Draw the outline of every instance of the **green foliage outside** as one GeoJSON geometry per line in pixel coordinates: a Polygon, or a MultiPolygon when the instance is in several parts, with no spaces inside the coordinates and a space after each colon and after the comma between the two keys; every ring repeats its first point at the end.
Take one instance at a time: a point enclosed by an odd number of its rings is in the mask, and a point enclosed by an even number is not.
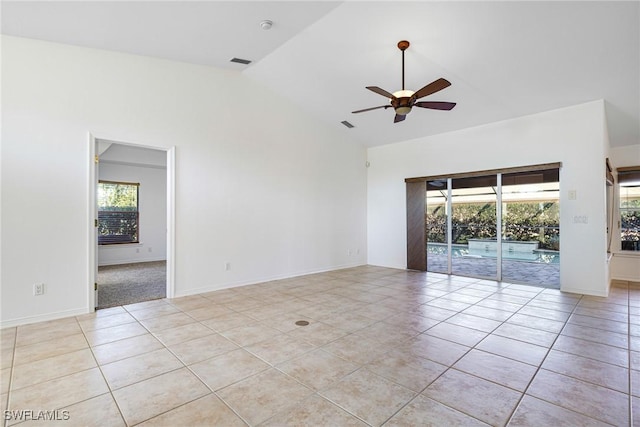
{"type": "MultiPolygon", "coordinates": [[[[507,240],[520,241],[539,241],[539,249],[559,250],[559,205],[557,202],[514,202],[503,205],[503,238],[507,240]]],[[[469,239],[496,239],[496,203],[461,203],[453,205],[452,222],[452,244],[467,244],[469,239]]],[[[443,204],[427,208],[425,218],[427,229],[427,242],[446,243],[446,218],[443,204]]]]}
{"type": "Polygon", "coordinates": [[[98,239],[100,244],[125,243],[138,242],[138,185],[100,182],[98,188],[98,239]]]}
{"type": "Polygon", "coordinates": [[[621,240],[624,242],[636,242],[640,241],[640,198],[630,198],[626,200],[622,200],[620,208],[621,212],[621,240]]]}
{"type": "Polygon", "coordinates": [[[98,188],[98,209],[101,211],[137,211],[138,207],[138,186],[129,184],[105,183],[100,182],[98,188]]]}

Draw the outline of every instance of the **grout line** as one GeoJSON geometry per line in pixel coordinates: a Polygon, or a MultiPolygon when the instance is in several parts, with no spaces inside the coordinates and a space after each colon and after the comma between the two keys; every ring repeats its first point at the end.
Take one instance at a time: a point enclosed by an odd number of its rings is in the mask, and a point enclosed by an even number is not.
{"type": "MultiPolygon", "coordinates": [[[[564,327],[557,333],[555,338],[549,347],[548,347],[545,355],[537,367],[535,372],[532,376],[524,390],[518,402],[511,413],[507,421],[506,426],[510,423],[518,408],[521,404],[523,399],[526,395],[533,382],[542,368],[543,365],[548,356],[556,342],[560,336],[564,327]]],[[[574,308],[570,314],[564,322],[565,327],[570,317],[575,311],[578,306],[580,301],[582,300],[582,295],[574,307],[574,308]]],[[[548,402],[556,406],[560,406],[552,402],[548,402]]],[[[567,408],[561,407],[567,409],[567,408]]]]}
{"type": "MultiPolygon", "coordinates": [[[[16,358],[17,343],[18,335],[18,330],[19,326],[16,326],[15,329],[13,341],[13,348],[12,357],[9,375],[9,383],[7,391],[6,400],[6,410],[11,410],[10,406],[12,390],[13,377],[16,358]]],[[[9,426],[9,421],[3,417],[3,426],[9,426]]]]}
{"type": "MultiPolygon", "coordinates": [[[[446,340],[448,339],[426,334],[426,332],[434,327],[446,322],[449,319],[460,313],[470,307],[464,308],[466,309],[459,310],[452,315],[444,319],[440,320],[435,324],[421,333],[415,335],[413,338],[423,335],[431,336],[438,339],[442,339],[465,347],[469,347],[469,349],[449,365],[444,364],[427,358],[423,359],[445,366],[446,368],[430,382],[417,393],[413,390],[410,390],[417,394],[414,396],[386,419],[383,424],[387,422],[395,416],[414,401],[415,401],[418,396],[422,396],[425,390],[452,369],[457,370],[452,366],[454,365],[468,354],[475,348],[475,345],[471,347],[454,341],[446,340]]],[[[429,398],[430,399],[456,412],[460,413],[482,422],[482,421],[470,414],[449,406],[442,402],[429,398]]],[[[434,299],[442,298],[447,295],[454,293],[471,285],[471,284],[458,288],[434,299]]],[[[406,388],[392,379],[381,376],[384,378],[406,388]]],[[[394,350],[392,349],[385,353],[386,355],[394,350]]],[[[430,284],[424,283],[425,288],[430,284]]],[[[441,307],[431,306],[437,308],[442,309],[441,307]]],[[[485,296],[481,301],[487,298],[485,296]]],[[[420,305],[429,305],[425,303],[420,305]]],[[[481,378],[480,379],[487,381],[489,381],[481,378]]],[[[494,294],[492,292],[489,296],[494,294]]],[[[475,305],[474,303],[469,306],[475,305]]],[[[444,279],[448,281],[450,279],[444,279]]],[[[482,331],[480,332],[487,333],[482,331]]]]}
{"type": "MultiPolygon", "coordinates": [[[[162,348],[150,351],[166,350],[174,357],[175,357],[182,366],[168,371],[157,374],[147,378],[142,379],[133,383],[128,384],[116,390],[118,390],[158,377],[168,373],[177,371],[185,368],[201,382],[206,388],[210,390],[210,394],[213,394],[219,399],[233,412],[241,419],[246,422],[242,417],[238,414],[217,395],[214,390],[211,389],[206,382],[199,377],[189,366],[185,364],[183,360],[174,353],[173,351],[142,323],[136,319],[136,320],[143,328],[147,330],[149,334],[155,338],[162,346],[162,348]]],[[[102,366],[98,364],[100,371],[112,397],[119,411],[122,418],[126,425],[128,425],[120,407],[118,403],[113,394],[113,390],[114,391],[104,375],[104,373],[102,370],[102,366]]],[[[150,418],[146,420],[142,420],[141,423],[149,420],[186,405],[197,400],[206,396],[206,395],[191,400],[183,403],[175,407],[171,408],[166,411],[156,414],[150,418]]],[[[124,360],[139,356],[143,354],[147,354],[151,352],[147,352],[140,354],[131,356],[108,363],[115,363],[124,360]]],[[[178,307],[176,307],[180,312],[184,313],[184,311],[178,307]]],[[[200,324],[202,323],[196,320],[194,323],[198,323],[200,324]]],[[[218,332],[212,330],[213,334],[218,332]]],[[[196,339],[203,337],[193,338],[196,339]]],[[[134,338],[133,336],[128,338],[134,338]]],[[[97,364],[97,358],[96,361],[97,364]]]]}
{"type": "MultiPolygon", "coordinates": [[[[508,320],[516,314],[533,300],[545,290],[543,289],[534,295],[536,296],[529,297],[529,301],[527,303],[523,304],[521,308],[503,321],[495,328],[490,332],[481,340],[473,346],[464,354],[454,362],[450,366],[428,385],[417,395],[421,395],[427,388],[441,377],[447,372],[452,369],[457,370],[454,366],[457,362],[463,358],[474,349],[476,349],[479,351],[485,351],[476,348],[478,344],[482,342],[485,338],[494,333],[499,327],[508,322],[508,320]]],[[[556,341],[561,334],[562,329],[556,333],[554,332],[549,332],[555,334],[556,336],[553,342],[550,346],[546,347],[547,349],[546,353],[544,357],[536,368],[536,372],[532,376],[524,391],[512,389],[521,394],[520,398],[514,408],[510,415],[507,423],[511,420],[521,402],[530,386],[540,369],[542,369],[542,365],[546,359],[556,341]]],[[[572,311],[569,314],[564,322],[565,327],[573,313],[579,305],[579,303],[582,299],[582,295],[574,306],[572,311]]],[[[507,388],[512,388],[503,384],[497,383],[493,381],[471,374],[461,371],[467,374],[475,377],[498,385],[507,388]]],[[[495,293],[491,294],[471,306],[476,305],[482,301],[489,298],[497,292],[493,292],[495,293]]],[[[442,320],[438,325],[445,322],[456,315],[454,315],[442,320]]],[[[504,356],[499,355],[495,354],[498,356],[517,361],[518,362],[523,363],[523,362],[504,356]]],[[[474,418],[477,419],[477,418],[471,415],[453,408],[451,408],[459,412],[461,412],[474,418]]],[[[456,290],[442,296],[443,297],[451,293],[455,292],[465,288],[460,288],[456,290]]],[[[457,314],[464,314],[463,311],[467,309],[462,310],[457,312],[457,314]]],[[[457,344],[461,344],[454,341],[446,340],[457,344]]],[[[496,353],[488,352],[490,354],[494,354],[496,353]]],[[[556,321],[558,320],[552,319],[547,320],[552,320],[556,321]]],[[[549,402],[556,406],[555,403],[549,402]]],[[[523,341],[524,342],[530,344],[529,342],[523,341]]],[[[543,348],[546,346],[539,346],[543,348]]],[[[439,403],[445,405],[441,402],[437,402],[439,403]]],[[[416,400],[415,398],[410,401],[416,400]]],[[[517,326],[522,326],[521,324],[517,326]]],[[[485,333],[485,331],[480,331],[485,333]]],[[[510,338],[509,336],[505,338],[510,338]]],[[[566,407],[562,409],[567,409],[566,407]]],[[[479,316],[475,316],[478,317],[483,317],[479,316]]],[[[569,411],[576,412],[571,410],[569,411]]],[[[589,418],[596,419],[591,417],[589,418]]],[[[471,286],[471,284],[467,286],[471,286]]],[[[446,405],[444,406],[450,407],[446,405]]],[[[541,318],[546,319],[548,318],[541,318]]],[[[536,330],[535,328],[532,329],[536,330]]],[[[443,339],[447,338],[440,338],[443,339]]]]}
{"type": "Polygon", "coordinates": [[[108,389],[108,393],[116,406],[124,425],[128,425],[125,418],[123,413],[113,393],[111,386],[107,380],[101,366],[98,361],[94,352],[94,347],[90,343],[84,331],[80,325],[80,323],[76,317],[84,338],[86,342],[98,369],[103,380],[108,389]]]}
{"type": "MultiPolygon", "coordinates": [[[[448,365],[446,369],[432,381],[421,390],[418,394],[420,397],[424,392],[428,388],[442,377],[451,370],[454,370],[480,379],[486,381],[496,384],[503,387],[509,388],[502,384],[499,384],[493,381],[485,379],[469,373],[454,368],[454,365],[466,356],[473,350],[484,351],[476,348],[476,347],[489,336],[498,328],[501,326],[510,318],[516,313],[514,312],[509,317],[504,320],[500,322],[500,325],[495,327],[491,332],[487,333],[484,331],[480,331],[487,334],[482,339],[472,346],[468,346],[454,341],[447,340],[446,338],[436,337],[445,340],[452,342],[456,344],[462,345],[470,348],[467,351],[449,365],[448,365]]],[[[444,319],[434,326],[444,323],[449,319],[453,317],[458,314],[465,314],[462,312],[469,308],[475,306],[479,303],[498,293],[498,291],[496,291],[488,295],[477,302],[449,317],[444,319]]],[[[428,398],[446,407],[470,417],[484,423],[483,421],[473,415],[458,409],[452,407],[444,403],[429,397],[428,398]]],[[[471,283],[463,288],[459,288],[444,295],[442,297],[449,294],[465,288],[474,284],[475,283],[471,283]]],[[[407,405],[414,400],[417,396],[410,401],[407,405]]],[[[422,333],[425,334],[430,328],[422,333]]],[[[515,390],[518,392],[523,394],[525,393],[515,390]]],[[[404,408],[403,406],[398,412],[404,408]]],[[[514,409],[517,408],[517,403],[514,409]]],[[[480,315],[475,317],[481,317],[480,315]]],[[[488,320],[494,320],[493,318],[488,320]]],[[[487,280],[485,279],[479,279],[482,280],[487,280]]],[[[513,360],[513,359],[507,358],[513,360]]]]}

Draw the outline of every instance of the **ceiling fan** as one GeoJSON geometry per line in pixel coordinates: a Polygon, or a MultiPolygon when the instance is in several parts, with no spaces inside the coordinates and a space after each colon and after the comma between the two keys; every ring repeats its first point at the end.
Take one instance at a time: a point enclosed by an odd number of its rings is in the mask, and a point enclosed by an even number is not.
{"type": "Polygon", "coordinates": [[[405,40],[401,40],[397,45],[402,52],[402,90],[391,93],[376,86],[367,86],[366,88],[374,92],[390,99],[390,104],[354,111],[351,113],[359,113],[382,108],[394,108],[396,114],[394,120],[395,123],[405,120],[406,116],[411,110],[415,106],[423,108],[439,110],[450,110],[457,104],[452,102],[422,101],[417,100],[437,92],[451,85],[451,83],[443,78],[438,79],[432,82],[415,92],[409,90],[405,90],[404,85],[405,81],[404,76],[404,53],[411,43],[405,40]]]}

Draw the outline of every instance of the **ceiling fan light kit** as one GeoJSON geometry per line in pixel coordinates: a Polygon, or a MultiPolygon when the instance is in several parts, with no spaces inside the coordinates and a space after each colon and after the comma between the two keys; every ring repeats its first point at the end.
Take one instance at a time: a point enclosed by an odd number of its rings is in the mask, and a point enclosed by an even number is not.
{"type": "Polygon", "coordinates": [[[405,40],[401,40],[397,45],[402,53],[402,90],[391,93],[376,86],[367,86],[366,88],[385,97],[389,98],[391,104],[354,111],[351,113],[359,113],[384,108],[393,108],[396,114],[394,119],[394,123],[403,121],[414,106],[430,109],[443,110],[450,110],[457,104],[450,102],[441,102],[427,101],[417,102],[417,100],[437,92],[451,85],[451,83],[443,78],[438,79],[420,89],[416,92],[405,89],[404,56],[404,52],[411,44],[405,40]]]}

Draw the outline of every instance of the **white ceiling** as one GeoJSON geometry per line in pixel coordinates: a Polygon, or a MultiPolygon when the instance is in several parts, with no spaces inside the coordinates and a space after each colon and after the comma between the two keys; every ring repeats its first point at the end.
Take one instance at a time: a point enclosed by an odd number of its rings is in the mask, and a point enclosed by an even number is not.
{"type": "Polygon", "coordinates": [[[284,95],[320,119],[370,146],[382,145],[569,106],[604,98],[612,147],[640,144],[640,1],[532,2],[500,1],[445,2],[321,1],[235,1],[231,2],[211,1],[177,2],[155,1],[64,2],[2,1],[2,33],[20,36],[235,69],[284,95]],[[379,110],[353,115],[350,111],[386,104],[386,98],[364,89],[372,84],[393,92],[401,88],[401,55],[395,44],[405,38],[412,43],[406,54],[406,88],[415,90],[440,77],[447,78],[452,86],[422,100],[453,101],[459,104],[450,112],[414,108],[404,122],[393,124],[393,110],[379,110]],[[233,56],[255,61],[249,66],[228,63],[233,56]],[[275,22],[271,30],[263,31],[258,24],[266,18],[275,22]],[[349,130],[339,122],[347,120],[356,126],[349,130]]]}

